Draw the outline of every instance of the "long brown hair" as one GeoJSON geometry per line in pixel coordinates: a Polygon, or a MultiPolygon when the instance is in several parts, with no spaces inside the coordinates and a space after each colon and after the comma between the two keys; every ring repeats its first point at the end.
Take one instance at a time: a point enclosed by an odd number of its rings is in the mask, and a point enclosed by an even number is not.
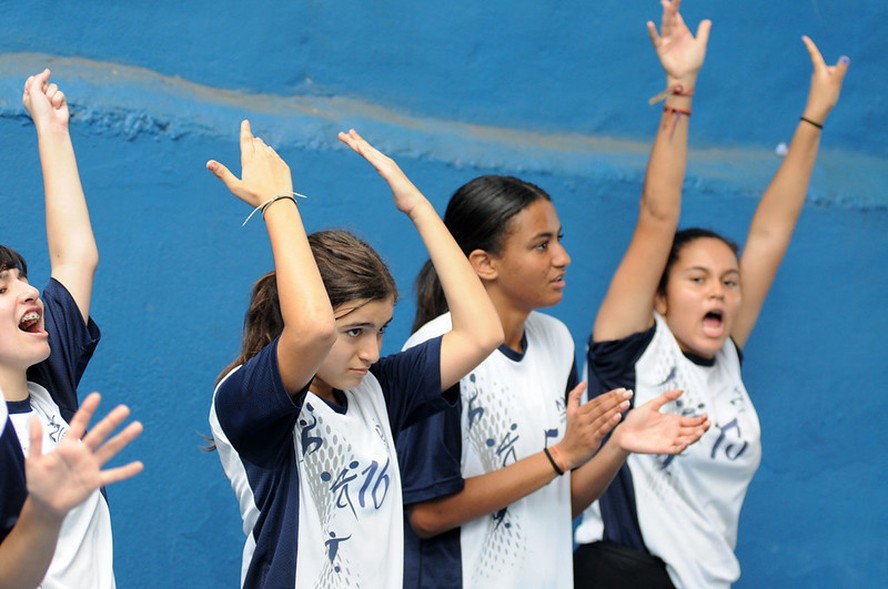
{"type": "MultiPolygon", "coordinates": [[[[308,240],[333,310],[345,303],[358,299],[381,300],[391,297],[397,300],[397,288],[391,273],[379,255],[369,244],[345,230],[326,230],[309,234],[308,240]]],[[[245,317],[241,352],[219,375],[217,382],[235,367],[247,361],[281,334],[284,324],[281,312],[275,271],[262,276],[252,287],[250,303],[245,317]]]]}

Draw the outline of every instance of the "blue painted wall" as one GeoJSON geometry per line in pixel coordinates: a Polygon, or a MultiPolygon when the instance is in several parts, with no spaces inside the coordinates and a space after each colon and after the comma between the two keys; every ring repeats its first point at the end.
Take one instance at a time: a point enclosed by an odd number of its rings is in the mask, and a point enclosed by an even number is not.
{"type": "MultiPolygon", "coordinates": [[[[48,276],[39,171],[33,129],[19,102],[24,77],[48,65],[72,102],[74,139],[102,258],[92,309],[105,334],[82,390],[100,389],[110,403],[129,402],[147,430],[125,457],[145,460],[145,474],[109,489],[114,519],[118,581],[121,588],[236,586],[243,538],[237,508],[216,457],[200,452],[214,376],[235,355],[250,284],[272,265],[262,223],[239,227],[248,210],[202,168],[210,156],[237,165],[237,123],[244,117],[291,162],[298,190],[312,196],[302,209],[310,229],[348,226],[374,243],[390,263],[403,292],[385,347],[392,352],[405,340],[413,312],[410,285],[425,256],[407,220],[399,217],[375,172],[334,140],[336,131],[353,126],[393,155],[441,210],[453,189],[480,173],[511,173],[540,184],[555,197],[573,259],[566,299],[551,312],[568,323],[581,350],[598,304],[631,232],[650,139],[659,114],[645,100],[660,89],[661,77],[643,23],[658,16],[657,2],[496,0],[424,6],[408,1],[158,2],[136,5],[105,0],[87,3],[0,3],[0,136],[3,215],[0,242],[16,247],[29,259],[35,282],[48,276]]],[[[888,360],[879,337],[888,331],[888,188],[888,43],[884,31],[888,8],[881,0],[718,3],[689,0],[683,10],[689,23],[712,17],[715,25],[695,104],[684,222],[712,226],[742,240],[758,196],[779,163],[773,147],[789,139],[804,103],[810,68],[799,35],[812,35],[830,62],[847,53],[853,61],[840,104],[829,120],[807,207],[760,322],[746,349],[745,375],[762,420],[765,454],[742,515],[738,550],[744,570],[738,587],[877,587],[888,573],[886,431],[888,360]]]]}

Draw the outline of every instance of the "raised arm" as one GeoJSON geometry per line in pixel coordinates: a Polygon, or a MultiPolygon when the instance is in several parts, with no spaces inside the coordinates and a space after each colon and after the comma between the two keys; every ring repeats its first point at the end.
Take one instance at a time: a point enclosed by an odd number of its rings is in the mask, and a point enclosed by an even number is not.
{"type": "Polygon", "coordinates": [[[441,370],[442,390],[449,389],[488,356],[503,340],[503,330],[495,309],[475,272],[431,204],[406,176],[392,159],[381,153],[354,131],[339,134],[339,139],[367,160],[389,185],[397,208],[408,216],[416,227],[429,253],[432,262],[439,276],[452,316],[452,330],[443,336],[441,351],[441,370]]]}
{"type": "Polygon", "coordinates": [[[64,285],[72,295],[85,321],[88,317],[94,276],[98,263],[98,251],[93,234],[69,130],[69,111],[65,96],[54,83],[49,82],[50,70],[46,69],[40,73],[30,77],[25,82],[22,100],[36,127],[40,158],[44,182],[47,237],[52,276],[64,285]]]}
{"type": "Polygon", "coordinates": [[[84,402],[71,421],[69,430],[56,449],[46,454],[42,453],[42,429],[35,418],[30,422],[30,446],[26,462],[26,474],[28,495],[16,525],[0,545],[0,589],[21,589],[37,587],[45,575],[52,559],[63,520],[69,511],[84,501],[99,488],[135,476],[143,469],[142,462],[131,462],[123,466],[102,470],[104,465],[141,433],[141,423],[133,422],[109,440],[110,434],[130,415],[126,406],[118,406],[103,419],[84,437],[85,430],[100,401],[99,394],[92,393],[84,402]]]}
{"type": "Polygon", "coordinates": [[[233,194],[252,207],[263,207],[262,213],[270,239],[274,260],[278,293],[284,326],[278,342],[277,355],[281,379],[287,391],[292,395],[298,394],[311,380],[335,341],[335,322],[332,308],[310,248],[298,208],[295,203],[290,169],[272,148],[253,135],[248,121],[242,121],[240,133],[242,178],[238,178],[224,165],[214,160],[207,162],[207,168],[219,178],[233,194]]]}
{"type": "Polygon", "coordinates": [[[767,294],[785,253],[804,204],[814,163],[818,154],[823,125],[838,100],[844,77],[850,64],[849,58],[842,56],[835,66],[828,66],[812,40],[805,35],[802,39],[810,55],[813,69],[807,103],[792,140],[787,154],[761,199],[751,223],[741,260],[742,306],[732,332],[733,339],[740,347],[744,346],[756,322],[767,294]]]}
{"type": "Polygon", "coordinates": [[[622,338],[650,327],[655,293],[679,222],[682,187],[686,165],[689,116],[698,73],[703,64],[711,23],[707,19],[700,23],[696,37],[691,34],[679,12],[680,0],[661,0],[663,11],[660,35],[651,21],[647,23],[650,38],[666,74],[665,105],[649,160],[635,229],[629,246],[610,284],[609,289],[598,312],[593,329],[593,340],[608,341],[622,338]]]}

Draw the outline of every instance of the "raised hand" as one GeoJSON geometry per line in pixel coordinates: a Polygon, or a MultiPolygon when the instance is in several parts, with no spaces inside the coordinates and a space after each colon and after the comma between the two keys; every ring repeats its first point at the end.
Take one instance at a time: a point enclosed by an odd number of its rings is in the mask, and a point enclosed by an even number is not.
{"type": "Polygon", "coordinates": [[[703,20],[698,27],[696,36],[692,35],[679,12],[681,0],[661,0],[663,11],[659,35],[656,26],[651,20],[647,24],[649,36],[667,76],[667,83],[670,89],[675,90],[676,85],[680,86],[679,91],[688,92],[693,90],[697,75],[704,62],[711,24],[710,20],[703,20]]]}
{"type": "Polygon", "coordinates": [[[620,422],[622,413],[628,409],[632,392],[623,388],[615,389],[599,396],[580,406],[580,398],[586,386],[585,382],[580,384],[569,393],[567,406],[566,429],[563,439],[557,444],[559,453],[563,455],[569,469],[576,468],[584,463],[596,453],[603,438],[620,422]]]}
{"type": "Polygon", "coordinates": [[[388,184],[392,192],[396,207],[401,211],[410,215],[417,204],[427,203],[426,199],[392,159],[379,151],[363,138],[352,128],[348,133],[340,132],[338,138],[371,164],[388,184]]]}
{"type": "Polygon", "coordinates": [[[630,411],[614,433],[611,439],[627,452],[654,454],[679,454],[692,444],[699,440],[708,429],[710,424],[707,416],[685,417],[669,414],[659,412],[664,404],[674,401],[681,396],[682,391],[669,391],[630,411]]]}
{"type": "Polygon", "coordinates": [[[802,39],[809,53],[813,68],[807,104],[804,111],[804,116],[812,121],[822,124],[838,100],[842,86],[844,77],[850,64],[849,58],[845,56],[840,57],[836,65],[832,66],[827,65],[816,45],[809,37],[803,35],[802,39]]]}
{"type": "Polygon", "coordinates": [[[56,448],[44,455],[42,451],[42,428],[35,418],[30,423],[30,448],[25,463],[27,487],[30,497],[41,507],[60,518],[85,500],[96,490],[103,486],[130,478],[142,471],[143,465],[138,461],[131,462],[123,466],[102,470],[103,466],[142,432],[142,423],[132,422],[111,439],[107,438],[129,416],[129,409],[122,405],[115,408],[84,437],[84,433],[100,401],[100,395],[94,393],[89,395],[71,421],[69,430],[56,448]]]}
{"type": "Polygon", "coordinates": [[[39,131],[49,125],[55,125],[66,128],[69,120],[69,111],[64,93],[58,89],[57,84],[48,82],[51,74],[50,69],[46,69],[42,72],[31,76],[25,81],[22,99],[23,104],[29,113],[39,131]]]}
{"type": "Polygon", "coordinates": [[[245,120],[241,122],[240,139],[242,177],[238,178],[227,167],[215,160],[207,161],[206,168],[219,178],[233,194],[254,208],[259,206],[275,196],[291,196],[293,192],[292,176],[289,167],[274,150],[261,139],[252,135],[249,121],[245,120]]]}

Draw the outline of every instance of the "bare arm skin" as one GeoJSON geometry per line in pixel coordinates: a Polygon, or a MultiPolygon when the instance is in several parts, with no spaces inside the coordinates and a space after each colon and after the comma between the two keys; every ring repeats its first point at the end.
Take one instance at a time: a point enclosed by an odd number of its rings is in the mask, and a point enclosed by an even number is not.
{"type": "MultiPolygon", "coordinates": [[[[281,379],[288,393],[295,395],[311,381],[336,339],[335,322],[332,308],[312,253],[298,207],[286,200],[279,200],[267,208],[264,217],[274,257],[277,286],[284,326],[278,344],[277,355],[281,379]]],[[[290,169],[274,150],[258,137],[253,136],[249,122],[244,120],[241,125],[240,138],[242,178],[238,178],[219,162],[210,159],[206,167],[218,177],[233,194],[254,208],[276,196],[291,195],[293,191],[290,169]]]]}

